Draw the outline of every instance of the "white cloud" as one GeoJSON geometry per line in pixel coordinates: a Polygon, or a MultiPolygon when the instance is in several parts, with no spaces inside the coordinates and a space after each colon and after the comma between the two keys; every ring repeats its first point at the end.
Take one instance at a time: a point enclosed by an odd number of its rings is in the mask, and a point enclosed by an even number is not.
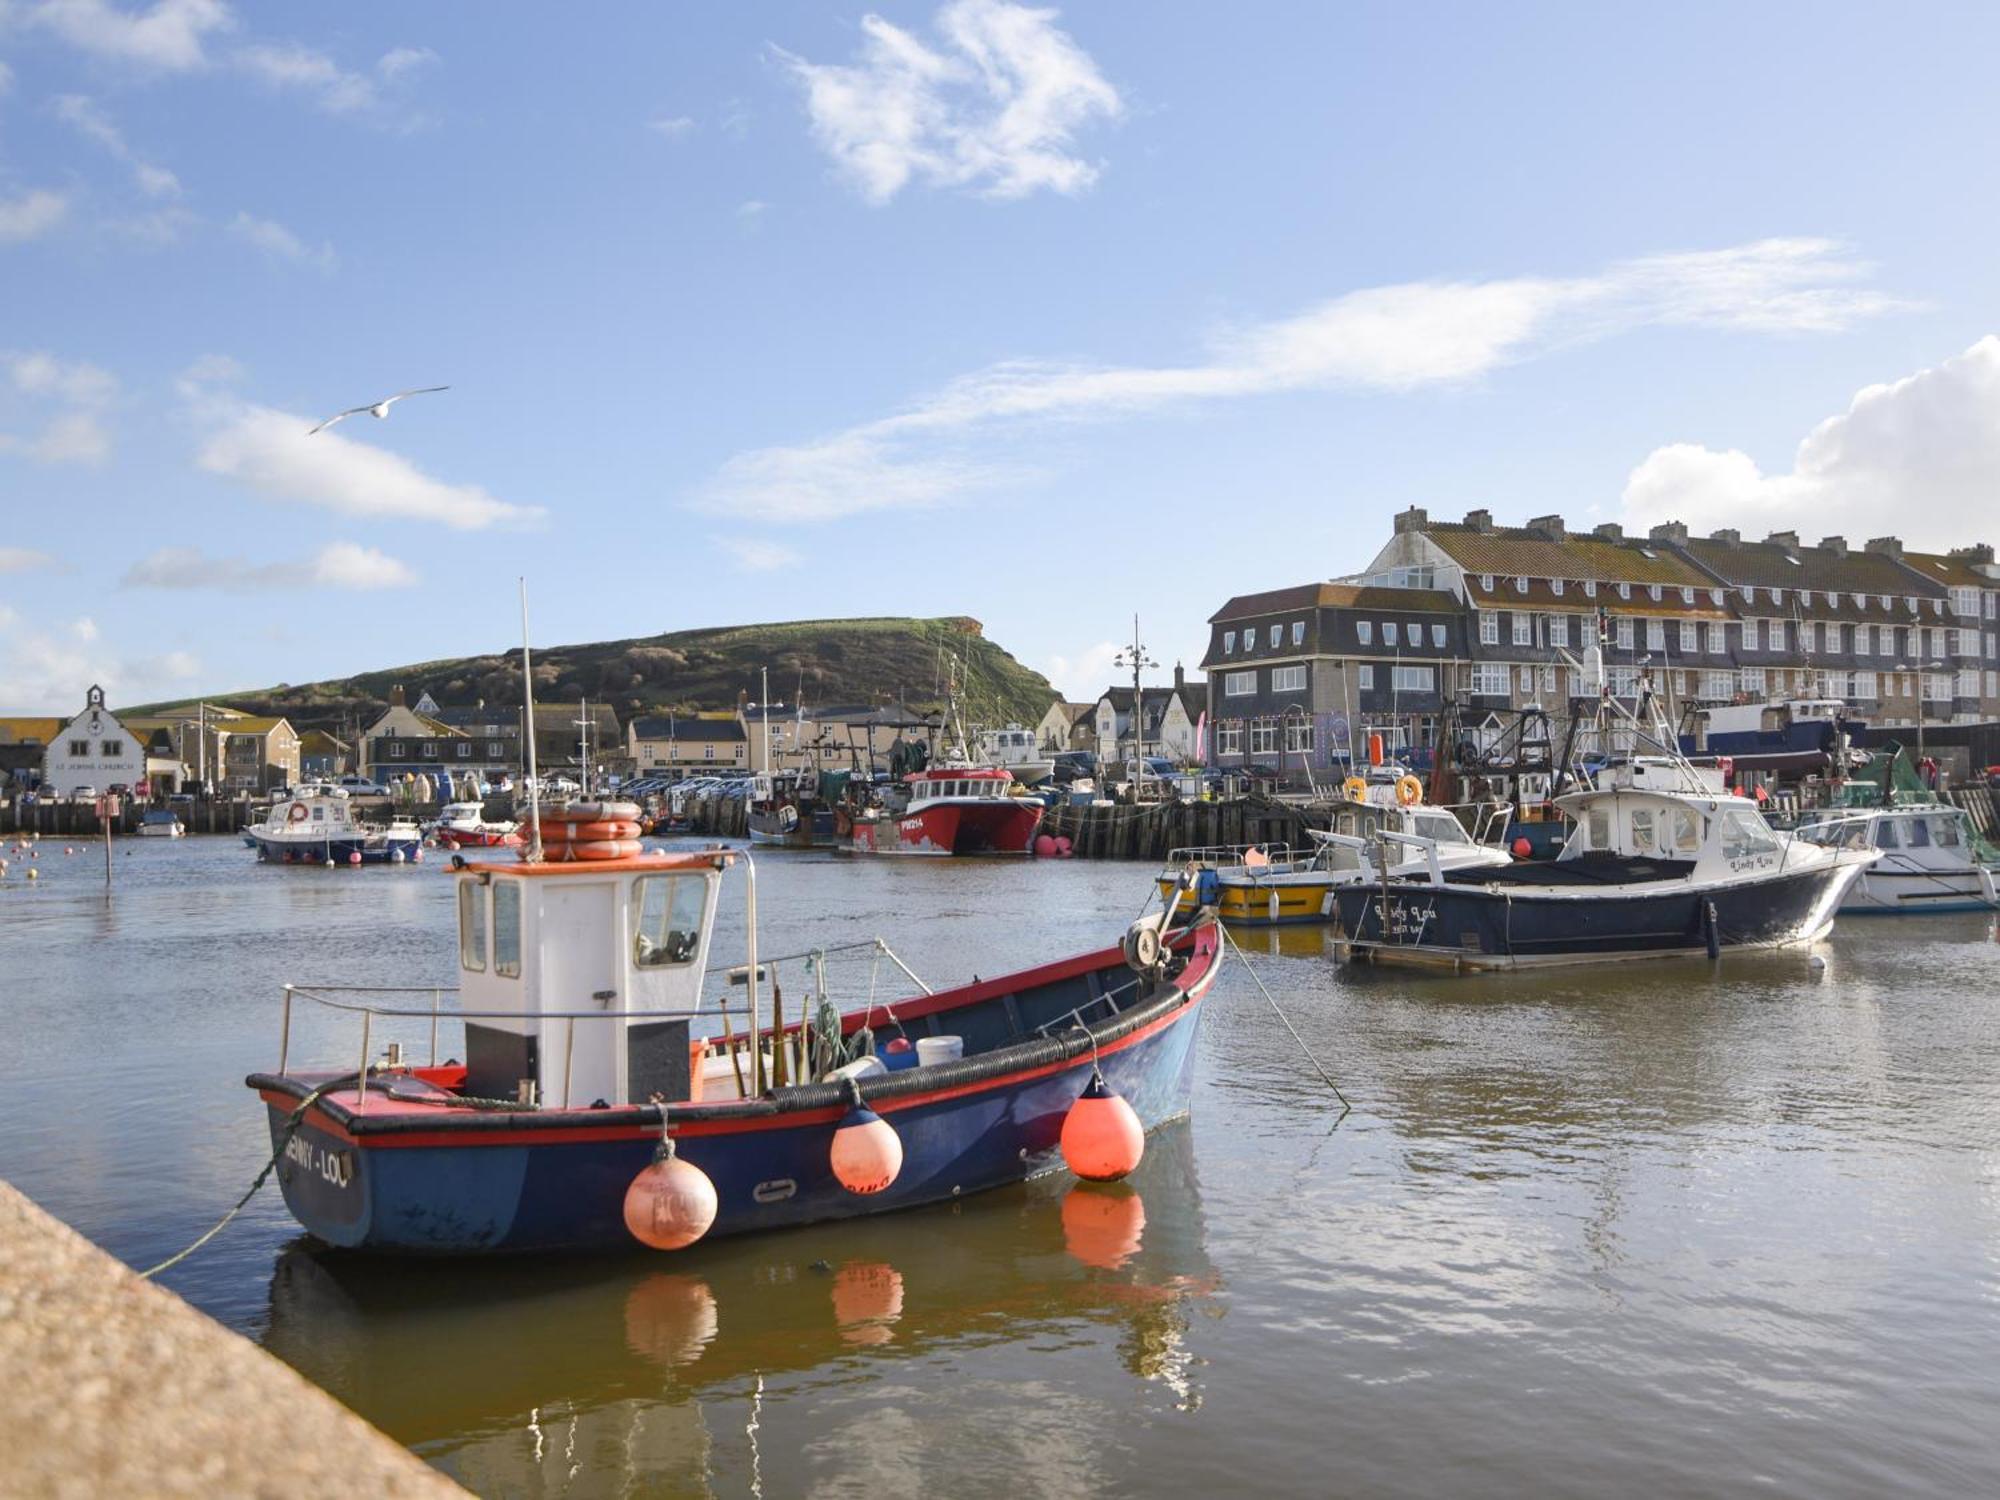
{"type": "Polygon", "coordinates": [[[1050,657],[1042,672],[1068,702],[1093,702],[1112,680],[1115,659],[1121,648],[1116,642],[1100,641],[1083,648],[1074,655],[1057,654],[1050,657]]]}
{"type": "Polygon", "coordinates": [[[73,622],[66,628],[25,628],[19,613],[0,606],[0,702],[29,712],[74,713],[82,704],[87,688],[98,684],[115,697],[142,698],[162,695],[146,691],[149,685],[183,682],[199,674],[200,662],[183,649],[137,658],[125,657],[110,649],[102,640],[95,624],[87,618],[73,622]]]}
{"type": "Polygon", "coordinates": [[[48,189],[33,189],[11,198],[0,198],[0,244],[19,243],[36,238],[54,228],[67,215],[69,200],[65,194],[48,189]]]}
{"type": "Polygon", "coordinates": [[[418,124],[420,119],[405,112],[394,97],[402,81],[437,60],[431,49],[398,47],[382,55],[371,72],[345,68],[328,54],[295,41],[253,43],[236,50],[230,59],[237,68],[275,91],[301,94],[325,113],[341,116],[371,118],[380,123],[418,124]]]}
{"type": "Polygon", "coordinates": [[[780,570],[796,566],[804,560],[802,554],[790,546],[760,538],[736,537],[717,535],[710,539],[733,558],[740,569],[755,572],[780,570]]]}
{"type": "Polygon", "coordinates": [[[130,11],[102,0],[32,0],[19,12],[27,22],[45,29],[75,47],[100,58],[170,72],[194,70],[205,65],[204,38],[233,26],[233,18],[224,0],[160,0],[130,11]]]}
{"type": "Polygon", "coordinates": [[[140,158],[131,148],[115,122],[90,97],[66,93],[56,98],[52,107],[57,117],[100,146],[131,169],[135,182],[143,193],[152,197],[177,196],[182,188],[175,173],[140,158]]]}
{"type": "Polygon", "coordinates": [[[92,617],[85,616],[78,619],[71,626],[72,633],[80,640],[87,643],[95,642],[102,633],[92,617]]]}
{"type": "Polygon", "coordinates": [[[0,575],[20,573],[54,568],[57,560],[49,554],[34,549],[6,546],[0,546],[0,575]]]}
{"type": "Polygon", "coordinates": [[[124,587],[188,590],[211,589],[239,592],[318,587],[362,591],[408,587],[417,583],[417,575],[405,563],[376,549],[347,542],[334,542],[303,561],[254,564],[241,557],[209,557],[197,548],[172,546],[159,549],[132,565],[121,581],[124,587]]]}
{"type": "Polygon", "coordinates": [[[230,225],[230,231],[272,259],[286,261],[327,272],[336,267],[337,258],[331,244],[325,241],[316,249],[283,224],[239,211],[230,225]]]}
{"type": "Polygon", "coordinates": [[[1868,386],[1854,395],[1846,411],[1822,421],[1799,443],[1790,472],[1765,474],[1748,454],[1682,442],[1659,447],[1631,472],[1622,496],[1625,519],[1634,527],[1680,519],[1698,533],[1729,526],[1753,535],[1773,528],[1846,535],[1852,544],[1890,531],[1921,548],[1939,549],[2000,536],[2000,336],[1987,335],[1958,356],[1894,382],[1868,386]]]}
{"type": "Polygon", "coordinates": [[[937,14],[938,48],[872,13],[861,20],[864,39],[855,64],[815,64],[773,49],[803,88],[815,138],[868,201],[885,203],[914,179],[946,187],[968,188],[995,198],[1019,198],[1044,188],[1073,195],[1094,183],[1098,168],[1074,154],[1076,131],[1097,118],[1117,118],[1123,103],[1088,55],[1054,24],[1058,12],[989,0],[954,0],[937,14]]]}
{"type": "Polygon", "coordinates": [[[696,503],[757,519],[830,518],[865,510],[934,505],[993,482],[1007,472],[975,452],[999,425],[1024,421],[1132,416],[1170,405],[1305,390],[1407,391],[1474,379],[1508,364],[1648,326],[1693,326],[1765,333],[1831,332],[1901,305],[1859,283],[1871,269],[1830,240],[1765,240],[1718,251],[1646,256],[1578,277],[1416,282],[1352,291],[1289,317],[1220,332],[1204,357],[1178,365],[1122,366],[1015,360],[964,376],[902,411],[805,444],[758,449],[729,459],[696,503]]]}
{"type": "Polygon", "coordinates": [[[693,132],[696,128],[696,121],[690,116],[675,116],[654,119],[648,122],[648,128],[657,133],[670,139],[677,139],[693,132]]]}
{"type": "Polygon", "coordinates": [[[428,521],[467,531],[500,525],[535,525],[546,516],[541,508],[503,503],[476,485],[446,483],[427,474],[403,457],[332,430],[307,435],[316,420],[254,404],[216,408],[208,413],[219,425],[200,447],[196,462],[204,471],[228,478],[269,499],[283,503],[310,505],[353,516],[428,521]]]}
{"type": "Polygon", "coordinates": [[[101,410],[116,394],[117,382],[108,372],[86,361],[66,361],[43,351],[0,353],[0,367],[12,389],[31,403],[56,403],[60,409],[48,418],[37,435],[27,436],[0,431],[0,453],[19,453],[44,464],[99,463],[111,452],[111,438],[101,419],[101,410]]]}

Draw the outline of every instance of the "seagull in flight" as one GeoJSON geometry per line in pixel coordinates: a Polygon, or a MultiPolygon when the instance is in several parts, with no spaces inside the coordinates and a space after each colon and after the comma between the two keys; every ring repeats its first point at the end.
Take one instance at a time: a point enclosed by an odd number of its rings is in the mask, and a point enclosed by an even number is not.
{"type": "Polygon", "coordinates": [[[307,435],[312,435],[351,416],[367,413],[379,419],[386,418],[393,404],[411,396],[448,390],[450,386],[441,386],[402,391],[377,402],[345,410],[329,418],[310,429],[307,435]]]}

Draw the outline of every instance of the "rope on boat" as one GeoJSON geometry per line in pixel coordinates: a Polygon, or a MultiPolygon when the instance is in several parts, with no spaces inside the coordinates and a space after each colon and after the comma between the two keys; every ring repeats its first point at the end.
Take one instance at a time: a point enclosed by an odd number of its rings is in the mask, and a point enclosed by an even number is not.
{"type": "Polygon", "coordinates": [[[232,1221],[259,1191],[279,1162],[309,1108],[329,1091],[355,1081],[356,1075],[348,1075],[322,1083],[306,1095],[284,1123],[271,1156],[242,1197],[211,1227],[185,1248],[162,1262],[137,1273],[140,1279],[149,1279],[183,1261],[205,1245],[232,1221]]]}
{"type": "Polygon", "coordinates": [[[1272,993],[1251,965],[1248,958],[1229,930],[1227,924],[1218,922],[1217,926],[1245,969],[1250,975],[1297,1046],[1342,1105],[1342,1116],[1353,1109],[1350,1102],[1290,1021],[1272,993]]]}

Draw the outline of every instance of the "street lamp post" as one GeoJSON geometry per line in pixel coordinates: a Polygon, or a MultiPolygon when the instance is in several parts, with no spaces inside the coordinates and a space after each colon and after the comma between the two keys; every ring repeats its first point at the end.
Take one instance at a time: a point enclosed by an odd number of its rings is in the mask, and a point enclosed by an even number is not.
{"type": "MultiPolygon", "coordinates": [[[[1916,669],[1917,743],[1918,761],[1922,761],[1925,755],[1924,736],[1926,716],[1924,675],[1928,672],[1943,670],[1944,666],[1942,660],[1919,664],[1916,669]]],[[[1907,665],[1899,662],[1896,669],[1899,673],[1913,670],[1907,665]]]]}
{"type": "Polygon", "coordinates": [[[1135,613],[1133,625],[1133,638],[1129,647],[1121,649],[1112,663],[1116,667],[1130,666],[1133,675],[1131,779],[1136,788],[1142,777],[1144,715],[1141,673],[1145,668],[1158,668],[1158,663],[1147,655],[1139,637],[1139,619],[1135,613]]]}

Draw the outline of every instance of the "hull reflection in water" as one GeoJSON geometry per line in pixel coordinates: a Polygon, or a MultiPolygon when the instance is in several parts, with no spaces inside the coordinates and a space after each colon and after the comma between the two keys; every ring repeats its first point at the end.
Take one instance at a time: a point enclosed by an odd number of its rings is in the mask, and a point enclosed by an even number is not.
{"type": "Polygon", "coordinates": [[[302,1238],[282,1251],[272,1281],[266,1347],[395,1437],[481,1493],[566,1493],[567,1452],[591,1455],[583,1472],[592,1489],[622,1492],[614,1474],[643,1489],[701,1488],[716,1452],[743,1444],[741,1399],[749,1381],[846,1381],[852,1359],[913,1359],[978,1346],[987,1369],[1006,1373],[1005,1349],[1079,1343],[1095,1328],[1115,1335],[1118,1363],[1134,1378],[1163,1386],[1177,1406],[1199,1405],[1186,1338],[1190,1311],[1220,1285],[1207,1255],[1189,1131],[1183,1122],[1156,1133],[1129,1183],[1099,1186],[1057,1176],[915,1214],[810,1227],[782,1237],[707,1244],[656,1261],[544,1259],[470,1263],[384,1262],[330,1252],[302,1238]]]}

